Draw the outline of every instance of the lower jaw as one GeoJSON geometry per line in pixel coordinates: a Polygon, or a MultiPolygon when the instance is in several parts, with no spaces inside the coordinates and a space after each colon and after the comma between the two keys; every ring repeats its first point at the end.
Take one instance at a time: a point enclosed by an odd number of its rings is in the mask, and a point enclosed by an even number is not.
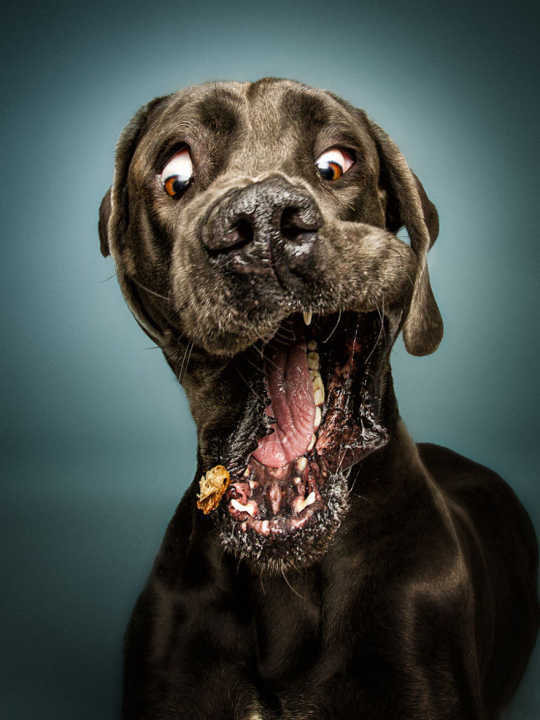
{"type": "Polygon", "coordinates": [[[229,491],[230,500],[228,506],[228,510],[232,518],[240,524],[240,528],[244,533],[248,528],[266,537],[284,535],[295,531],[305,526],[315,514],[324,508],[325,503],[320,491],[321,481],[327,480],[328,474],[327,470],[321,471],[315,458],[302,456],[287,464],[276,468],[263,465],[254,458],[250,459],[242,481],[233,483],[229,491]]]}
{"type": "MultiPolygon", "coordinates": [[[[382,427],[379,436],[367,444],[344,444],[339,455],[334,454],[327,458],[324,454],[317,454],[318,441],[311,451],[278,468],[265,466],[252,457],[241,479],[231,483],[228,493],[227,513],[242,533],[251,531],[271,540],[290,535],[317,522],[318,518],[328,510],[329,499],[343,492],[352,467],[369,454],[385,445],[388,439],[386,431],[382,427]]],[[[323,433],[316,439],[323,445],[327,440],[323,433]]]]}
{"type": "Polygon", "coordinates": [[[222,510],[219,533],[221,544],[228,553],[251,564],[255,572],[281,573],[286,570],[307,567],[320,559],[327,551],[349,509],[348,473],[341,472],[328,478],[328,482],[320,489],[321,502],[307,508],[297,516],[278,515],[266,520],[248,518],[242,521],[233,518],[227,510],[222,510]]]}

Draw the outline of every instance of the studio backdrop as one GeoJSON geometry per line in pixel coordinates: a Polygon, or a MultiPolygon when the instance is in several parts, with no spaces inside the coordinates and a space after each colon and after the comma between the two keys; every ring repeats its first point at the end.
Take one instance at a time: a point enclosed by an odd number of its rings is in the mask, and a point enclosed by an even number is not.
{"type": "MultiPolygon", "coordinates": [[[[391,356],[401,414],[415,440],[443,444],[495,470],[511,484],[538,528],[540,524],[538,390],[538,91],[538,10],[504,3],[354,2],[183,2],[23,2],[4,5],[2,28],[2,321],[3,391],[1,545],[3,550],[1,716],[15,720],[112,720],[119,717],[122,636],[130,611],[149,571],[167,523],[195,471],[196,434],[184,394],[161,355],[136,324],[120,294],[112,261],[99,254],[97,227],[98,205],[111,182],[116,139],[138,107],[153,97],[205,80],[252,80],[269,75],[290,78],[333,91],[369,113],[395,140],[440,212],[441,232],[429,258],[432,284],[445,321],[445,337],[437,353],[421,359],[408,356],[400,339],[391,356]]],[[[504,720],[532,720],[540,716],[539,650],[504,720]]]]}

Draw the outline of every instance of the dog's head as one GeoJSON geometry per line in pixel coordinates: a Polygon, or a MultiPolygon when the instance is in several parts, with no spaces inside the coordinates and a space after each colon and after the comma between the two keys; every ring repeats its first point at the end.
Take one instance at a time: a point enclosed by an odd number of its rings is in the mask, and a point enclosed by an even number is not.
{"type": "Polygon", "coordinates": [[[186,389],[198,429],[200,470],[204,472],[221,463],[231,475],[231,484],[215,515],[224,546],[237,554],[271,567],[312,562],[324,552],[348,507],[347,470],[388,441],[390,427],[383,408],[390,349],[401,327],[408,352],[419,355],[433,352],[442,338],[442,321],[430,287],[425,257],[438,232],[437,212],[395,144],[366,114],[330,93],[287,80],[267,78],[255,83],[208,83],[157,99],[140,109],[119,139],[113,185],[100,206],[101,252],[114,255],[121,289],[138,323],[159,346],[186,389]],[[394,235],[402,226],[408,230],[410,245],[394,235]]]}

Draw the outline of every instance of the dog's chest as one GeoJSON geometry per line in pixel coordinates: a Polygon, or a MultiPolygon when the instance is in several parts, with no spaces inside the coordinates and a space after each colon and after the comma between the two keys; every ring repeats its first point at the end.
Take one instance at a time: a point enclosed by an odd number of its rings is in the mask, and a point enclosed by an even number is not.
{"type": "Polygon", "coordinates": [[[259,674],[268,681],[277,681],[296,676],[303,671],[307,670],[319,653],[322,607],[316,572],[311,572],[288,579],[285,585],[281,576],[264,581],[265,592],[258,591],[252,599],[252,604],[259,674]]]}

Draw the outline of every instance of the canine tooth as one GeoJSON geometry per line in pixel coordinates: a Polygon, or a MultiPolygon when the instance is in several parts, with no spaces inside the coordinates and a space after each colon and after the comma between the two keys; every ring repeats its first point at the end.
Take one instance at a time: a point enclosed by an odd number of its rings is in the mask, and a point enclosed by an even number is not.
{"type": "Polygon", "coordinates": [[[305,499],[299,496],[295,498],[292,504],[294,511],[298,514],[309,505],[311,505],[315,500],[315,494],[313,490],[305,499]]]}
{"type": "Polygon", "coordinates": [[[311,351],[307,353],[307,365],[310,370],[318,370],[319,366],[319,353],[311,351]]]}
{"type": "Polygon", "coordinates": [[[317,342],[314,340],[310,340],[307,344],[307,346],[308,350],[315,351],[317,348],[317,342]]]}
{"type": "Polygon", "coordinates": [[[321,423],[322,418],[322,414],[321,409],[318,404],[317,404],[315,412],[314,423],[314,429],[318,429],[321,423]]]}
{"type": "Polygon", "coordinates": [[[315,503],[315,494],[313,490],[304,501],[304,506],[306,506],[311,505],[314,501],[315,503]]]}
{"type": "Polygon", "coordinates": [[[298,476],[293,478],[293,483],[296,485],[298,485],[302,483],[302,479],[298,476]]]}
{"type": "Polygon", "coordinates": [[[308,459],[303,456],[302,456],[297,459],[296,463],[296,467],[299,472],[303,472],[307,465],[307,460],[308,459]]]}
{"type": "Polygon", "coordinates": [[[312,450],[315,444],[316,440],[316,438],[314,434],[313,434],[310,441],[309,445],[307,449],[308,452],[312,450]]]}
{"type": "Polygon", "coordinates": [[[250,473],[250,470],[247,466],[243,474],[245,478],[246,477],[249,477],[250,473]]]}
{"type": "Polygon", "coordinates": [[[306,326],[308,326],[311,324],[312,316],[312,311],[304,311],[303,314],[303,318],[306,326]]]}
{"type": "Polygon", "coordinates": [[[253,507],[254,503],[248,503],[245,505],[241,503],[235,499],[232,499],[231,502],[232,507],[241,512],[246,512],[253,517],[255,513],[253,507]]]}

